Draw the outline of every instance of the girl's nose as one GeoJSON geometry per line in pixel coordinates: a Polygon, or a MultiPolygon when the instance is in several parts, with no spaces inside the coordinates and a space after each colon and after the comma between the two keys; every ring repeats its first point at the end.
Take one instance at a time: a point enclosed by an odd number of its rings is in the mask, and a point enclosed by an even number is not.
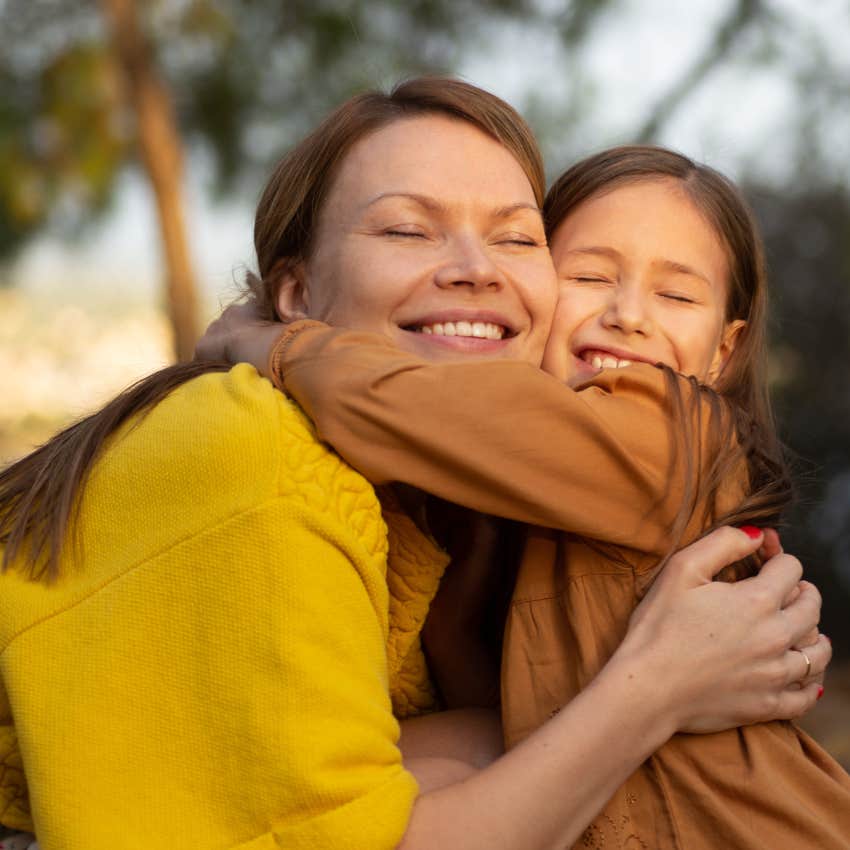
{"type": "Polygon", "coordinates": [[[652,323],[643,295],[621,285],[613,289],[611,298],[602,316],[602,323],[606,328],[618,330],[625,334],[637,333],[645,336],[651,333],[652,323]]]}
{"type": "Polygon", "coordinates": [[[444,263],[440,266],[435,275],[435,283],[442,288],[468,287],[472,289],[501,289],[506,283],[504,273],[494,261],[484,246],[476,239],[457,239],[452,245],[444,263]]]}

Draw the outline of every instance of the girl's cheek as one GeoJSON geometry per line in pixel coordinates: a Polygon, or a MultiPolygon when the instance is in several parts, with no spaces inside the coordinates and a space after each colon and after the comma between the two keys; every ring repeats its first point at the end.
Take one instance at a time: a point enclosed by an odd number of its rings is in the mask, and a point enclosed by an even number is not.
{"type": "Polygon", "coordinates": [[[545,348],[542,363],[542,369],[562,381],[568,380],[571,376],[572,370],[570,366],[571,362],[570,343],[575,327],[575,316],[570,304],[560,299],[556,307],[553,321],[545,348]]]}

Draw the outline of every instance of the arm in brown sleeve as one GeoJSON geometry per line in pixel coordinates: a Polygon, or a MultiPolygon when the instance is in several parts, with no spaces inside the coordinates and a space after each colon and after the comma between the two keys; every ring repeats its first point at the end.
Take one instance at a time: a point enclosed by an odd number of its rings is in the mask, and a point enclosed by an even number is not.
{"type": "MultiPolygon", "coordinates": [[[[274,363],[278,379],[314,422],[321,437],[373,482],[401,481],[478,511],[572,532],[598,540],[652,553],[667,552],[669,527],[680,505],[676,480],[671,480],[672,449],[665,378],[661,371],[645,364],[602,373],[592,384],[577,392],[527,363],[512,361],[482,361],[434,364],[400,350],[380,335],[337,329],[312,322],[294,325],[277,349],[274,363]]],[[[682,381],[683,394],[693,390],[682,381]]]]}

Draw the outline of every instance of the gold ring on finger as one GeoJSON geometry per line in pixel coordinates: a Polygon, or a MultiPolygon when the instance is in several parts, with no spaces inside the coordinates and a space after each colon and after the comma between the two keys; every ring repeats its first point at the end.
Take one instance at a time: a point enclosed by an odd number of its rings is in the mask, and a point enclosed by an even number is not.
{"type": "Polygon", "coordinates": [[[811,661],[808,655],[802,650],[797,650],[803,657],[806,663],[806,669],[801,681],[809,677],[811,670],[811,661]]]}

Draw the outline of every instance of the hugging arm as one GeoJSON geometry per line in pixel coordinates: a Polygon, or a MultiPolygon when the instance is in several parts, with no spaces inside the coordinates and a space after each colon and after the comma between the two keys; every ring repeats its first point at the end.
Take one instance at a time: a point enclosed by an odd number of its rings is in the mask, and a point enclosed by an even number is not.
{"type": "MultiPolygon", "coordinates": [[[[593,539],[658,556],[666,554],[671,526],[680,506],[671,494],[680,491],[685,464],[675,464],[669,424],[673,417],[664,373],[647,364],[603,374],[579,393],[529,364],[513,361],[431,363],[399,350],[382,336],[303,323],[287,331],[274,362],[277,379],[313,419],[320,436],[375,484],[395,479],[485,513],[564,530],[593,539]]],[[[683,380],[683,394],[694,390],[683,380]]]]}

